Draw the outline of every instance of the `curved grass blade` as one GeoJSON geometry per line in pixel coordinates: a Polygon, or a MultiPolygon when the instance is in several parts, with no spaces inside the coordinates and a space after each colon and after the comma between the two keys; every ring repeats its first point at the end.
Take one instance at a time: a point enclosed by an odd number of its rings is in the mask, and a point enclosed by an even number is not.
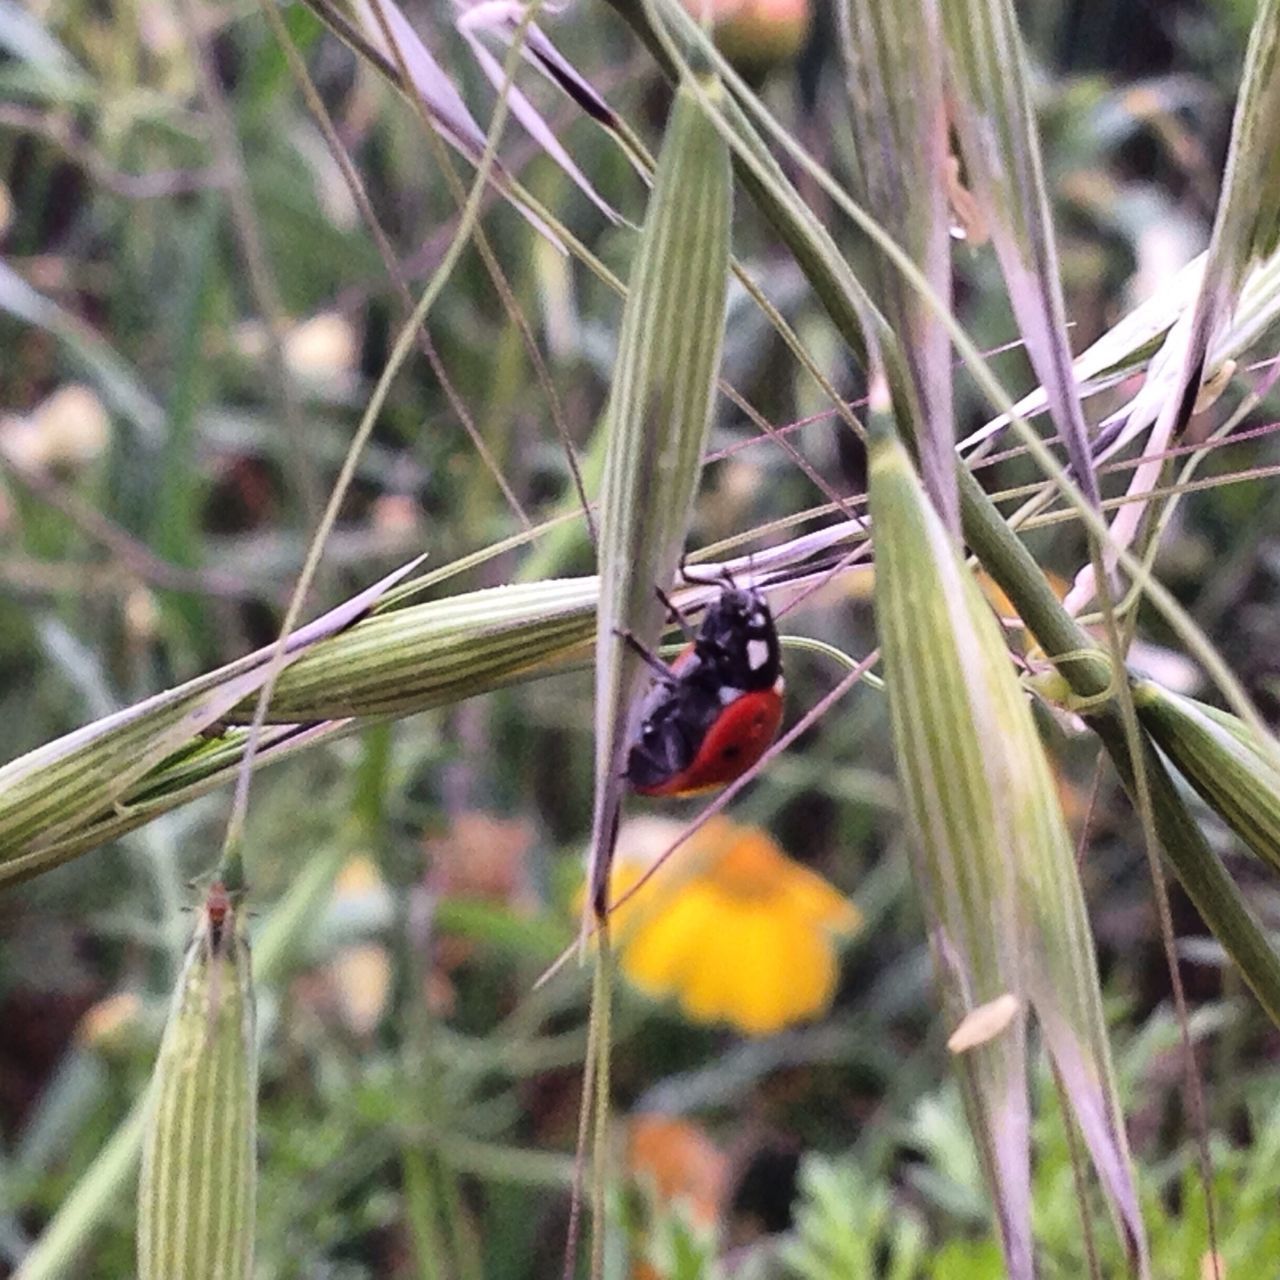
{"type": "MultiPolygon", "coordinates": [[[[587,912],[605,913],[610,856],[621,804],[626,753],[647,669],[634,644],[652,649],[662,631],[665,607],[656,592],[669,589],[684,548],[707,440],[722,345],[729,264],[732,189],[728,149],[688,84],[680,85],[666,132],[624,310],[617,362],[606,417],[607,440],[601,493],[598,556],[600,587],[596,641],[596,780],[587,912]]],[[[709,82],[705,91],[719,97],[719,82],[709,82]]]]}
{"type": "Polygon", "coordinates": [[[1082,492],[1093,506],[1101,504],[1085,421],[1073,373],[1061,279],[1036,126],[1027,81],[1025,57],[1012,0],[941,0],[948,51],[948,71],[953,119],[973,193],[984,211],[1017,322],[1082,492]]]}
{"type": "MultiPolygon", "coordinates": [[[[905,0],[887,5],[877,0],[842,0],[840,7],[843,49],[860,176],[868,209],[911,256],[939,299],[951,297],[949,211],[944,181],[949,159],[942,73],[942,36],[936,0],[905,0]]],[[[958,535],[959,522],[949,337],[934,311],[891,263],[877,258],[878,296],[883,312],[902,341],[920,408],[921,435],[919,446],[922,476],[947,528],[958,535]]]]}
{"type": "MultiPolygon", "coordinates": [[[[273,693],[272,717],[295,725],[358,714],[371,717],[426,708],[586,660],[593,622],[590,607],[596,596],[594,579],[497,589],[381,614],[334,636],[367,608],[380,590],[406,573],[407,568],[291,636],[288,662],[273,693]],[[292,683],[294,666],[323,635],[343,643],[300,671],[300,683],[292,683]]],[[[121,812],[153,791],[166,768],[184,768],[192,750],[202,754],[215,746],[201,736],[219,721],[247,721],[253,713],[253,696],[265,678],[271,653],[269,648],[106,718],[40,748],[0,769],[0,883],[44,870],[65,837],[121,812]]]]}
{"type": "Polygon", "coordinates": [[[1243,721],[1192,699],[1177,695],[1148,680],[1134,686],[1134,702],[1142,721],[1163,752],[1206,802],[1256,855],[1280,872],[1280,775],[1274,743],[1261,743],[1243,721]]]}
{"type": "MultiPolygon", "coordinates": [[[[21,851],[29,853],[51,843],[114,806],[156,766],[251,697],[268,677],[271,650],[267,649],[96,722],[44,746],[0,768],[0,882],[4,864],[21,851]]],[[[381,595],[421,563],[416,559],[291,635],[285,650],[285,663],[295,662],[310,646],[349,627],[372,607],[381,595]]]]}
{"type": "MultiPolygon", "coordinates": [[[[1190,813],[1180,791],[1152,740],[1144,734],[1145,768],[1150,790],[1151,806],[1161,844],[1187,894],[1209,928],[1234,961],[1274,1025],[1280,1026],[1280,955],[1244,896],[1190,813]]],[[[1105,744],[1131,797],[1135,790],[1133,771],[1124,746],[1124,732],[1117,716],[1105,716],[1090,722],[1105,744]]]]}

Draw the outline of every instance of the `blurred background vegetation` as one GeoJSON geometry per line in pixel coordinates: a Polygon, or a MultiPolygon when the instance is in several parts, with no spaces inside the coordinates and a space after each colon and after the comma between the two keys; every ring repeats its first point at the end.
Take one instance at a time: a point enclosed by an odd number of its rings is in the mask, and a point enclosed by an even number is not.
{"type": "MultiPolygon", "coordinates": [[[[0,762],[273,639],[317,515],[402,316],[400,299],[258,6],[4,0],[0,19],[0,762]]],[[[248,832],[255,929],[277,928],[279,955],[263,989],[258,1274],[264,1277],[556,1276],[568,1218],[587,990],[575,965],[535,991],[534,982],[571,938],[592,789],[590,678],[570,674],[369,730],[277,764],[256,785],[248,832]]],[[[687,1005],[624,988],[613,1028],[617,1156],[612,1202],[640,1275],[993,1276],[1000,1266],[932,995],[922,922],[908,877],[882,695],[862,686],[734,805],[733,817],[856,902],[861,924],[845,930],[837,985],[798,1024],[766,1037],[681,1012],[687,1005]]],[[[143,1089],[197,895],[188,886],[216,861],[228,797],[215,793],[0,898],[0,1275],[11,1274],[143,1089]]],[[[1248,0],[1041,0],[1023,7],[1077,352],[1206,244],[1252,7],[1248,0]]],[[[424,550],[435,568],[572,502],[564,456],[524,340],[474,247],[468,247],[428,325],[452,394],[419,355],[398,379],[324,558],[313,611],[424,550]],[[469,442],[464,416],[485,441],[516,502],[506,499],[469,442]]],[[[1088,833],[1085,878],[1159,1276],[1197,1277],[1208,1245],[1169,986],[1138,829],[1113,778],[1064,724],[1049,730],[1069,818],[1088,833]]],[[[1280,1255],[1280,1042],[1174,886],[1174,916],[1208,1106],[1222,1251],[1233,1279],[1280,1255]]],[[[1245,473],[1278,461],[1275,436],[1263,429],[1211,456],[1202,473],[1234,480],[1184,503],[1158,567],[1270,716],[1280,708],[1280,511],[1269,483],[1245,473]]],[[[281,11],[414,289],[444,254],[459,213],[413,109],[296,5],[281,11]]],[[[491,197],[483,223],[550,374],[563,423],[585,451],[608,389],[619,300],[491,197]]],[[[731,37],[784,122],[837,174],[851,138],[828,4],[748,0],[731,37]]],[[[792,437],[830,485],[860,492],[865,458],[780,342],[737,291],[731,297],[723,373],[771,423],[806,422],[792,437]]],[[[705,545],[820,501],[811,480],[722,398],[697,517],[696,540],[705,545]]],[[[584,1],[543,23],[560,48],[652,146],[670,98],[646,55],[607,7],[584,1]]],[[[1081,1275],[1085,1258],[1069,1150],[1047,1076],[1038,1085],[1036,1209],[1046,1277],[1081,1275]]],[[[794,267],[745,201],[736,214],[734,246],[843,393],[864,390],[794,267]]],[[[635,232],[609,223],[514,124],[501,147],[505,164],[615,271],[625,276],[635,232]]],[[[601,196],[636,223],[645,190],[625,159],[574,105],[537,83],[529,91],[601,196]]],[[[867,653],[875,643],[865,575],[852,574],[805,601],[783,627],[867,653]]],[[[958,246],[960,320],[985,349],[1016,334],[989,247],[958,246]]],[[[579,527],[491,560],[446,590],[591,569],[590,545],[579,527]]],[[[484,122],[494,96],[443,3],[405,3],[405,11],[484,122]]],[[[121,1277],[133,1274],[133,1205],[125,1187],[67,1275],[121,1277]]],[[[1038,560],[1069,581],[1084,553],[1078,528],[1063,522],[1031,537],[1038,560]]],[[[1280,921],[1278,897],[1218,823],[1205,821],[1266,922],[1280,921]]],[[[822,658],[797,651],[787,663],[791,718],[833,683],[822,658]]],[[[1150,626],[1144,655],[1168,683],[1193,678],[1150,626]]],[[[1035,478],[1016,455],[982,472],[990,490],[1035,478]]],[[[996,361],[1006,386],[1032,385],[1016,348],[996,361]]],[[[962,376],[959,418],[967,430],[985,417],[962,376]]],[[[1236,403],[1232,392],[1193,428],[1207,433],[1236,403]]],[[[1272,396],[1243,425],[1271,424],[1272,396]]]]}

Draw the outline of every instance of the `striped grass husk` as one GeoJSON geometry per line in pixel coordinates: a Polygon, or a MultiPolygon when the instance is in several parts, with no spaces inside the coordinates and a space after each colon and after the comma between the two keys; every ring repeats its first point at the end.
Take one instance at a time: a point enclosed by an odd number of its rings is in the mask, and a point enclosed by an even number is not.
{"type": "Polygon", "coordinates": [[[915,876],[924,904],[944,1009],[952,1028],[972,1028],[974,1014],[985,1008],[1012,1010],[991,1035],[965,1035],[957,1058],[970,1121],[996,1212],[1009,1275],[1020,1279],[1035,1275],[1031,1222],[1026,1010],[1033,1010],[1137,1270],[1146,1275],[1147,1248],[1109,1050],[1094,951],[1072,847],[1042,744],[995,617],[924,491],[904,447],[880,420],[871,445],[870,494],[876,552],[876,607],[889,693],[897,767],[916,846],[915,876]]]}
{"type": "Polygon", "coordinates": [[[139,1185],[137,1235],[139,1280],[249,1280],[253,1270],[256,1162],[257,1055],[250,950],[242,929],[238,905],[219,883],[210,888],[182,967],[153,1076],[139,1185]]]}
{"type": "MultiPolygon", "coordinates": [[[[592,839],[591,904],[600,908],[622,795],[621,775],[637,707],[648,673],[635,648],[622,640],[624,632],[642,647],[653,648],[663,627],[664,608],[654,589],[669,590],[684,549],[705,453],[723,342],[730,253],[732,187],[729,151],[691,82],[678,88],[663,142],[625,306],[605,426],[608,433],[601,492],[598,558],[600,586],[596,643],[596,790],[592,839]]],[[[713,101],[721,100],[720,82],[708,78],[700,88],[713,101]]]]}
{"type": "Polygon", "coordinates": [[[1148,679],[1135,685],[1133,698],[1141,720],[1163,752],[1203,799],[1258,857],[1280,872],[1280,766],[1274,742],[1259,742],[1245,722],[1221,710],[1168,691],[1148,679]]]}

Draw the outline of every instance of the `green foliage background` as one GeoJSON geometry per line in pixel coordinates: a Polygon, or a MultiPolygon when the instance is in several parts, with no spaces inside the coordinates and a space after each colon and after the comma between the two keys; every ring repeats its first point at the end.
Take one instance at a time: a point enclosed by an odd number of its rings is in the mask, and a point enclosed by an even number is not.
{"type": "MultiPolygon", "coordinates": [[[[395,293],[256,7],[211,7],[206,30],[279,304],[291,322],[331,312],[351,325],[356,358],[328,379],[291,374],[283,402],[227,190],[236,182],[200,94],[189,42],[168,6],[51,2],[0,14],[0,195],[10,208],[0,242],[0,447],[47,395],[70,380],[93,385],[111,419],[101,451],[27,477],[0,451],[0,755],[4,760],[271,640],[313,521],[400,321],[395,293]]],[[[544,989],[532,985],[572,934],[572,894],[591,811],[591,681],[573,674],[362,732],[271,769],[256,786],[247,839],[256,929],[277,931],[264,1009],[258,1273],[270,1277],[553,1276],[566,1223],[587,984],[572,967],[544,989]],[[448,894],[432,845],[477,811],[519,824],[516,889],[495,901],[448,894]],[[345,949],[372,941],[390,968],[390,995],[373,1028],[353,1028],[334,991],[345,949]],[[333,896],[334,877],[355,854],[377,865],[383,888],[333,896]]],[[[767,1043],[746,1043],[624,994],[614,1025],[618,1111],[661,1106],[697,1116],[733,1156],[726,1239],[745,1241],[747,1274],[987,1277],[1000,1265],[935,1012],[921,922],[907,876],[883,699],[863,687],[734,806],[857,899],[865,915],[829,1019],[767,1043]]],[[[13,1270],[143,1090],[195,899],[186,885],[215,863],[227,801],[215,794],[0,898],[0,1272],[13,1270]],[[86,1035],[83,1014],[118,991],[138,996],[137,1010],[109,1036],[86,1035]]],[[[1207,238],[1251,4],[1064,0],[1024,7],[1076,351],[1121,314],[1134,273],[1165,276],[1207,238]]],[[[1136,825],[1110,774],[1102,774],[1084,870],[1158,1276],[1196,1277],[1208,1242],[1161,950],[1136,825]]],[[[313,606],[336,601],[424,548],[435,568],[519,529],[425,362],[417,358],[396,384],[327,553],[313,606]]],[[[1278,1039],[1182,898],[1174,902],[1209,1109],[1220,1248],[1233,1278],[1277,1255],[1278,1039]]],[[[1157,567],[1271,717],[1279,704],[1280,516],[1270,481],[1245,479],[1195,496],[1165,544],[1157,567]]],[[[519,334],[470,248],[429,324],[439,354],[484,439],[532,517],[552,515],[570,496],[565,461],[519,334]]],[[[456,211],[413,112],[299,7],[284,14],[414,286],[440,261],[456,211]]],[[[520,216],[495,198],[483,221],[548,362],[570,432],[585,450],[608,388],[621,306],[599,281],[540,242],[520,216]]],[[[731,298],[723,373],[773,423],[816,417],[793,436],[821,476],[852,493],[864,484],[864,456],[740,292],[731,298]]],[[[694,538],[704,546],[820,501],[808,478],[721,399],[711,448],[741,448],[707,469],[694,538]]],[[[605,6],[582,3],[547,30],[623,116],[653,145],[669,100],[644,53],[605,6]]],[[[839,173],[850,141],[823,8],[803,61],[764,85],[773,109],[839,173]]],[[[1046,1277],[1083,1274],[1083,1243],[1066,1139],[1047,1079],[1040,1081],[1034,1196],[1046,1277]]],[[[791,263],[743,201],[733,242],[831,380],[851,397],[864,390],[791,263]]],[[[613,271],[626,276],[635,233],[610,226],[514,126],[502,157],[613,271]]],[[[645,192],[624,157],[563,98],[537,93],[558,133],[605,198],[638,222],[645,192]]],[[[990,251],[959,249],[960,319],[984,349],[1015,337],[990,251]]],[[[580,529],[494,560],[446,590],[591,569],[580,529]]],[[[833,587],[793,619],[796,631],[867,652],[875,638],[865,593],[833,587]]],[[[133,1206],[125,1194],[83,1243],[73,1275],[132,1275],[133,1206]]],[[[440,5],[405,6],[483,120],[492,98],[440,5]]],[[[1264,921],[1280,917],[1273,881],[1201,812],[1264,921]]],[[[1084,809],[1094,781],[1089,746],[1046,724],[1066,789],[1084,809]]],[[[666,1222],[672,1275],[711,1275],[724,1264],[687,1224],[666,1222]]],[[[1030,536],[1044,568],[1070,576],[1083,554],[1079,530],[1064,523],[1030,536]]],[[[1278,462],[1273,435],[1214,453],[1202,473],[1229,478],[1278,462]]],[[[818,698],[833,678],[817,657],[795,655],[788,670],[792,710],[818,698]]],[[[1105,1211],[1091,1200],[1103,1275],[1119,1265],[1105,1211]]],[[[1036,478],[1016,456],[983,475],[992,490],[1036,478]]],[[[994,361],[1007,386],[1031,386],[1016,348],[994,361]]],[[[957,415],[970,428],[986,415],[962,374],[957,415]]],[[[841,247],[857,265],[867,249],[841,227],[841,247]]],[[[1273,421],[1273,396],[1245,424],[1273,421]]]]}

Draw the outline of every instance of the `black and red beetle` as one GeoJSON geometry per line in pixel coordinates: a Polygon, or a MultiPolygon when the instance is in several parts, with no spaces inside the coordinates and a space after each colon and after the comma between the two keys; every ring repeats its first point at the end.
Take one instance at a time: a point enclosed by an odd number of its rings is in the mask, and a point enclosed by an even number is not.
{"type": "Polygon", "coordinates": [[[625,776],[636,793],[649,796],[683,796],[716,789],[729,783],[757,762],[777,735],[782,720],[784,683],[779,640],[770,607],[760,591],[725,582],[718,597],[709,604],[695,638],[669,667],[647,654],[656,678],[643,706],[639,728],[631,745],[625,776]]]}

